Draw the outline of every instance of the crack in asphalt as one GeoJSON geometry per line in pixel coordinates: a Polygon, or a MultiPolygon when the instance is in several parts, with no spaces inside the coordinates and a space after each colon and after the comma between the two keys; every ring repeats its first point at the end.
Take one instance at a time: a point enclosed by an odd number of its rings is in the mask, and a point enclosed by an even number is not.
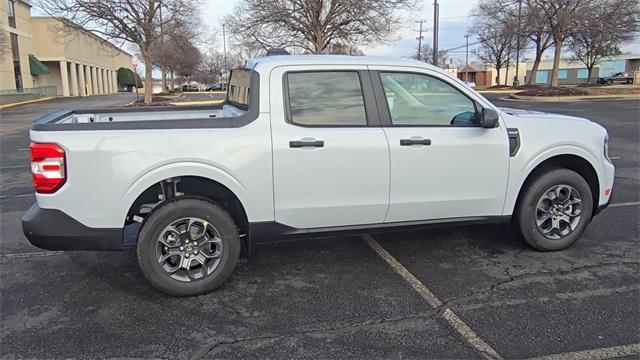
{"type": "MultiPolygon", "coordinates": [[[[443,301],[443,304],[438,308],[447,307],[453,305],[459,305],[465,301],[495,292],[499,287],[525,279],[533,279],[543,277],[548,275],[561,276],[585,270],[589,270],[606,267],[636,265],[640,265],[640,262],[634,261],[626,261],[624,262],[606,263],[591,265],[586,265],[574,267],[567,270],[559,271],[546,271],[517,275],[511,275],[509,266],[500,266],[508,279],[493,283],[489,286],[482,289],[469,292],[457,297],[443,301]]],[[[488,260],[495,264],[489,257],[488,260]]]]}
{"type": "MultiPolygon", "coordinates": [[[[216,342],[208,345],[197,351],[189,358],[195,360],[204,358],[213,351],[218,348],[248,342],[266,340],[276,341],[289,338],[311,334],[331,332],[343,330],[354,329],[379,325],[383,324],[398,323],[406,320],[417,319],[425,320],[437,318],[443,310],[441,311],[433,311],[428,313],[405,316],[397,318],[372,320],[354,324],[331,327],[303,330],[280,335],[270,335],[250,337],[216,342]]],[[[452,336],[449,332],[449,335],[459,341],[456,336],[452,336]]],[[[465,342],[464,346],[468,346],[465,342]]]]}

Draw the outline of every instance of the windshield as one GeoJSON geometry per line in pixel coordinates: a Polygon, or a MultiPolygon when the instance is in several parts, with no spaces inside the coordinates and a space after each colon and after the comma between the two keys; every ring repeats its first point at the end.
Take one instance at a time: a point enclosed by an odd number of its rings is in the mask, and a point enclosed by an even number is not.
{"type": "Polygon", "coordinates": [[[240,108],[247,109],[249,105],[251,81],[251,70],[243,69],[236,69],[231,72],[231,77],[229,83],[229,87],[227,97],[228,102],[240,108]]]}

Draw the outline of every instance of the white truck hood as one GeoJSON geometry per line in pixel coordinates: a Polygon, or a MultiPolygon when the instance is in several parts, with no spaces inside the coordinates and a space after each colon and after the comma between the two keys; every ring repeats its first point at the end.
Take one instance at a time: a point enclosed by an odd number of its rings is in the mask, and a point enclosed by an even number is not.
{"type": "Polygon", "coordinates": [[[590,121],[590,120],[583,118],[566,115],[536,111],[518,109],[510,108],[498,108],[503,112],[509,115],[522,119],[541,120],[541,119],[554,120],[569,120],[590,121]]]}

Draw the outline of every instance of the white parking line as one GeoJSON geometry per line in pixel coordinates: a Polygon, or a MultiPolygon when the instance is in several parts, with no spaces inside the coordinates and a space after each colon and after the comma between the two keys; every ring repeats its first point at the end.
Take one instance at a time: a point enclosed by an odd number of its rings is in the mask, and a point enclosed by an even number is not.
{"type": "Polygon", "coordinates": [[[414,290],[433,307],[436,308],[442,306],[442,302],[418,279],[412,274],[376,241],[368,234],[363,236],[364,239],[371,248],[381,257],[401,276],[414,288],[414,290]]]}
{"type": "Polygon", "coordinates": [[[613,160],[617,160],[623,158],[620,156],[611,156],[610,159],[613,160]]]}
{"type": "Polygon", "coordinates": [[[614,203],[609,205],[609,207],[613,208],[618,207],[637,206],[640,206],[640,202],[624,202],[622,203],[614,203]]]}
{"type": "MultiPolygon", "coordinates": [[[[431,306],[437,309],[443,305],[442,301],[435,296],[426,286],[388,252],[372,237],[368,234],[362,236],[363,240],[384,260],[431,306]]],[[[461,319],[450,309],[446,308],[443,313],[443,316],[449,325],[455,330],[474,348],[485,358],[490,359],[503,359],[490,345],[485,342],[461,319]]]]}
{"type": "Polygon", "coordinates": [[[467,324],[448,308],[444,311],[443,316],[452,327],[465,338],[466,341],[470,343],[473,347],[483,355],[491,359],[502,359],[502,357],[489,345],[480,338],[478,336],[467,324]]]}
{"type": "Polygon", "coordinates": [[[589,359],[593,360],[600,359],[607,359],[640,354],[640,344],[633,344],[629,345],[625,345],[581,351],[572,352],[549,355],[542,356],[537,358],[529,359],[532,360],[576,360],[589,359]]]}

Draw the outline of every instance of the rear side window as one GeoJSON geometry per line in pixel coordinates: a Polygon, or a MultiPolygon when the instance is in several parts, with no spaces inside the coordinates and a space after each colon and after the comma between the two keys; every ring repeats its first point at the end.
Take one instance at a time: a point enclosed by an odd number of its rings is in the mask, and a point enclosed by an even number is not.
{"type": "Polygon", "coordinates": [[[288,73],[286,81],[288,86],[289,104],[289,121],[296,124],[311,126],[366,126],[367,122],[363,96],[359,75],[357,72],[348,72],[310,72],[288,73]]]}
{"type": "Polygon", "coordinates": [[[229,83],[229,87],[227,97],[228,101],[239,108],[247,109],[249,105],[251,77],[251,71],[244,69],[236,69],[232,71],[229,83]]]}

